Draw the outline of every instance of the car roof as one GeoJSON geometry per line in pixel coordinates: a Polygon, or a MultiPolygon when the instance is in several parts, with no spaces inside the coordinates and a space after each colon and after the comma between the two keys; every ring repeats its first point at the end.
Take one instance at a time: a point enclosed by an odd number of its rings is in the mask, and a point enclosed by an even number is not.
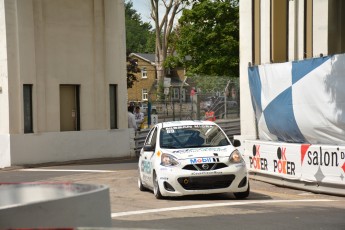
{"type": "Polygon", "coordinates": [[[203,120],[184,120],[182,121],[172,121],[164,122],[157,124],[160,128],[172,127],[177,126],[194,125],[215,125],[217,124],[211,121],[203,120]]]}

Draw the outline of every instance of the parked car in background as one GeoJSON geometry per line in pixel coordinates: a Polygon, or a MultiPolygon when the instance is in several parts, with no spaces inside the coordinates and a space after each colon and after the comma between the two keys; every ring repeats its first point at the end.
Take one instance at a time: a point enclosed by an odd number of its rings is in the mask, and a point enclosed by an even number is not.
{"type": "Polygon", "coordinates": [[[152,190],[157,199],[168,197],[188,195],[223,193],[228,192],[233,193],[236,198],[240,199],[248,197],[250,189],[246,165],[239,150],[236,147],[240,145],[240,141],[234,141],[234,145],[232,145],[226,134],[216,123],[209,121],[174,121],[159,123],[152,128],[148,134],[143,147],[141,150],[138,165],[139,170],[138,181],[138,186],[141,191],[147,190],[152,190]]]}

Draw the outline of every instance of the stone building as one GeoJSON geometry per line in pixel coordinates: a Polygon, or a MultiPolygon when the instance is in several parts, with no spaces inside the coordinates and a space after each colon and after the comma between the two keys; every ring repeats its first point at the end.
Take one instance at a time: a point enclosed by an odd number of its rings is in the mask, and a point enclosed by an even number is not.
{"type": "Polygon", "coordinates": [[[94,158],[127,157],[129,153],[129,131],[127,127],[126,93],[126,68],[124,7],[122,0],[0,0],[0,115],[0,168],[17,165],[76,160],[94,158]]]}

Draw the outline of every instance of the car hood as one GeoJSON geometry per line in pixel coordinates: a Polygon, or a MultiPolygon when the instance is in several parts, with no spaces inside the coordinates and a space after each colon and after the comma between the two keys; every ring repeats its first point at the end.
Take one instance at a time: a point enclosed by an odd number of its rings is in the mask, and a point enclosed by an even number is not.
{"type": "Polygon", "coordinates": [[[196,148],[176,149],[165,149],[161,151],[175,156],[176,158],[181,159],[195,158],[212,157],[218,156],[219,157],[229,157],[230,155],[235,149],[233,146],[223,146],[219,147],[210,147],[196,148]]]}

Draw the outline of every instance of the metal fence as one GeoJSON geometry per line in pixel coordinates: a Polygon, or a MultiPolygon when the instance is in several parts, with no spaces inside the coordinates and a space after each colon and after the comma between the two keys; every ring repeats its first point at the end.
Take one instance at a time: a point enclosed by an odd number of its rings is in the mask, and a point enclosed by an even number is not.
{"type": "MultiPolygon", "coordinates": [[[[239,102],[230,98],[225,98],[221,96],[209,96],[210,94],[195,94],[192,100],[188,102],[169,101],[159,102],[151,102],[151,115],[156,115],[157,122],[184,120],[205,120],[205,113],[208,111],[213,111],[216,119],[235,119],[240,117],[240,111],[239,102]]],[[[147,111],[145,114],[146,118],[147,126],[149,121],[147,111]]],[[[152,121],[152,117],[150,115],[150,124],[154,124],[154,121],[152,121]]]]}

